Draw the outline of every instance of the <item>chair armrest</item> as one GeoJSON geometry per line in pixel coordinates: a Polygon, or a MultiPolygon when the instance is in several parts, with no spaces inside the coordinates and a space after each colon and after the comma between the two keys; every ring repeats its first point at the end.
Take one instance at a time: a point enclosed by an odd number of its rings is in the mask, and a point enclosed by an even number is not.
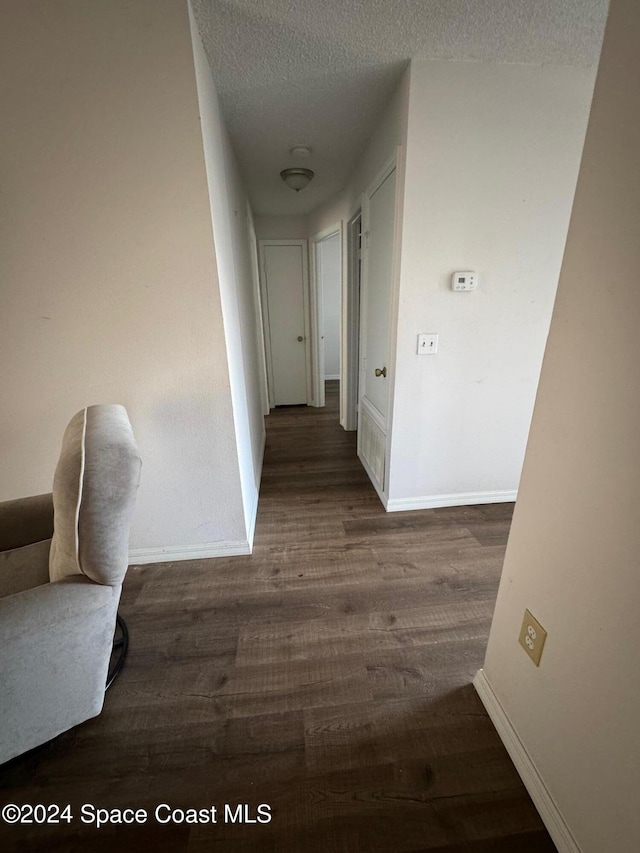
{"type": "Polygon", "coordinates": [[[29,545],[42,540],[49,539],[53,536],[53,504],[52,493],[0,502],[0,551],[5,551],[29,545]]]}
{"type": "Polygon", "coordinates": [[[0,599],[49,583],[49,557],[51,540],[43,540],[33,544],[6,551],[0,551],[0,599]]]}
{"type": "Polygon", "coordinates": [[[74,576],[0,599],[0,682],[3,686],[0,704],[0,764],[98,714],[102,707],[116,615],[121,589],[96,584],[84,577],[74,576]]]}
{"type": "Polygon", "coordinates": [[[116,611],[121,589],[100,585],[81,575],[74,575],[53,583],[49,583],[8,596],[0,599],[0,671],[3,665],[4,650],[7,643],[19,640],[22,636],[45,635],[65,621],[70,622],[76,620],[93,622],[97,611],[116,601],[116,611]]]}

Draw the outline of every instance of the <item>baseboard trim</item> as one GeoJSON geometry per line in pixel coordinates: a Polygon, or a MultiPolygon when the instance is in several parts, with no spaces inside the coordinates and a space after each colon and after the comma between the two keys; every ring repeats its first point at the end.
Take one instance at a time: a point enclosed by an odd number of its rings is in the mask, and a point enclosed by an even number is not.
{"type": "Polygon", "coordinates": [[[325,375],[324,378],[325,381],[332,380],[339,380],[340,378],[340,374],[337,374],[333,375],[325,375]]]}
{"type": "Polygon", "coordinates": [[[191,560],[248,555],[252,552],[249,540],[231,540],[211,543],[205,543],[194,546],[172,547],[145,549],[135,549],[129,551],[129,565],[141,565],[155,563],[186,561],[191,560]]]}
{"type": "Polygon", "coordinates": [[[483,669],[479,669],[473,684],[508,753],[553,841],[560,853],[581,853],[581,850],[563,816],[510,720],[502,704],[493,689],[483,669]]]}
{"type": "Polygon", "coordinates": [[[259,490],[257,487],[254,493],[252,506],[250,511],[248,520],[247,539],[249,549],[249,553],[252,553],[257,517],[259,494],[259,490]]]}
{"type": "Polygon", "coordinates": [[[512,502],[516,500],[518,490],[494,491],[421,496],[413,498],[404,498],[388,499],[386,508],[388,512],[416,510],[434,508],[483,504],[489,503],[512,502]]]}
{"type": "Polygon", "coordinates": [[[263,430],[261,445],[260,456],[259,473],[253,497],[253,503],[249,514],[247,535],[249,548],[249,553],[252,553],[257,519],[260,486],[263,467],[264,455],[266,444],[266,430],[263,430]]]}

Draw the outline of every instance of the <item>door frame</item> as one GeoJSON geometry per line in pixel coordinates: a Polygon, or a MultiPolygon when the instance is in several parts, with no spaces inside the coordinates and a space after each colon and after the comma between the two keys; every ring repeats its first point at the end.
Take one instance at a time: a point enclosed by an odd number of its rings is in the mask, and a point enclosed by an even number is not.
{"type": "Polygon", "coordinates": [[[308,244],[306,239],[295,239],[262,239],[258,240],[259,254],[259,268],[262,315],[265,349],[269,405],[270,409],[275,407],[272,354],[265,257],[264,249],[269,246],[300,246],[302,251],[303,302],[304,324],[305,368],[307,405],[311,404],[312,395],[311,374],[310,367],[311,363],[310,334],[308,244]]]}
{"type": "Polygon", "coordinates": [[[247,200],[245,214],[249,233],[252,283],[256,329],[260,397],[263,416],[268,415],[270,410],[269,387],[267,369],[267,363],[264,320],[263,315],[263,302],[261,287],[261,275],[259,269],[259,251],[254,219],[250,204],[247,200]]]}
{"type": "Polygon", "coordinates": [[[346,261],[346,287],[343,296],[343,336],[345,356],[343,366],[344,392],[341,396],[343,405],[344,417],[341,423],[346,431],[356,431],[358,423],[358,396],[360,361],[359,349],[360,327],[360,293],[362,277],[363,244],[362,233],[362,210],[361,201],[351,213],[347,225],[346,240],[347,244],[346,261]],[[357,240],[358,231],[356,226],[359,221],[361,240],[357,240]],[[357,267],[360,260],[360,269],[357,267]]]}
{"type": "MultiPolygon", "coordinates": [[[[318,276],[317,253],[319,244],[332,237],[339,236],[340,254],[340,293],[343,294],[343,254],[344,250],[343,241],[343,220],[339,221],[317,233],[310,238],[310,290],[311,295],[310,304],[311,336],[312,400],[311,405],[319,407],[325,407],[324,358],[323,297],[321,284],[318,276]]],[[[343,353],[342,336],[340,333],[340,378],[343,373],[343,353]]],[[[342,304],[340,321],[342,327],[342,304]]]]}

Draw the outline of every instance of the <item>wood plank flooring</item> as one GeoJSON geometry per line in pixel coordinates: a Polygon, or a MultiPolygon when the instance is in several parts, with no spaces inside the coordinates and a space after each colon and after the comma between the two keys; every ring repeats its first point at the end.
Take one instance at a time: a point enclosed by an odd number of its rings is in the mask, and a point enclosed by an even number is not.
{"type": "Polygon", "coordinates": [[[145,851],[319,853],[545,853],[555,850],[470,682],[483,660],[513,506],[494,505],[386,514],[357,459],[354,434],[344,433],[337,421],[337,383],[329,383],[326,409],[282,408],[269,415],[266,454],[253,556],[129,568],[120,608],[130,627],[130,653],[123,673],[107,695],[102,715],[0,769],[1,802],[71,804],[76,817],[70,825],[18,827],[0,823],[1,851],[145,851]],[[151,814],[145,825],[96,827],[79,822],[80,806],[85,803],[109,809],[144,808],[151,814]],[[216,824],[156,823],[152,811],[160,802],[179,809],[219,807],[216,824]],[[253,819],[260,803],[271,805],[271,823],[224,823],[224,804],[246,804],[253,819]]]}

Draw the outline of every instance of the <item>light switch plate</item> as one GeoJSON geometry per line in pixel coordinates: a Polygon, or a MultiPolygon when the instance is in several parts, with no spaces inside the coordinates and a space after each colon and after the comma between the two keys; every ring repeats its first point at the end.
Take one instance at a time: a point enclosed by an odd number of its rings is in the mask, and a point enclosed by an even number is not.
{"type": "Polygon", "coordinates": [[[436,354],[438,349],[438,343],[439,335],[434,333],[418,334],[417,353],[420,355],[436,354]]]}

